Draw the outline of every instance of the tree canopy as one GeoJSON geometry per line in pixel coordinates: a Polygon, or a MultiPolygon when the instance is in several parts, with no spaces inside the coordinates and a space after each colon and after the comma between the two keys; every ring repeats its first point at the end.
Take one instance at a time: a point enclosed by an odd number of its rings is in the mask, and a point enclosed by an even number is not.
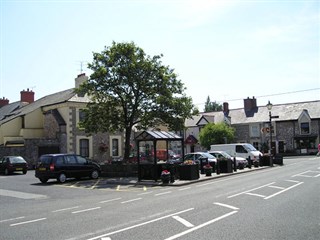
{"type": "Polygon", "coordinates": [[[88,81],[82,84],[77,91],[83,93],[87,93],[92,99],[85,110],[85,117],[81,125],[88,133],[105,132],[125,131],[125,159],[129,157],[131,131],[134,126],[141,129],[145,129],[161,125],[166,125],[171,130],[182,130],[183,128],[185,119],[191,117],[194,106],[191,98],[186,96],[184,92],[185,88],[183,83],[177,79],[177,75],[174,70],[162,64],[161,59],[162,55],[158,55],[151,57],[132,42],[126,43],[119,43],[113,42],[111,47],[106,47],[101,53],[93,52],[93,62],[87,65],[93,72],[88,81]]]}
{"type": "Polygon", "coordinates": [[[223,144],[227,142],[228,143],[232,142],[234,138],[234,134],[235,130],[231,127],[224,123],[215,123],[217,124],[211,123],[209,123],[200,131],[199,138],[201,145],[207,149],[210,149],[210,145],[217,144],[223,144]]]}
{"type": "Polygon", "coordinates": [[[206,101],[205,103],[205,107],[204,112],[211,112],[218,111],[222,111],[223,108],[221,104],[219,104],[215,101],[216,102],[211,102],[210,97],[208,96],[206,101]]]}

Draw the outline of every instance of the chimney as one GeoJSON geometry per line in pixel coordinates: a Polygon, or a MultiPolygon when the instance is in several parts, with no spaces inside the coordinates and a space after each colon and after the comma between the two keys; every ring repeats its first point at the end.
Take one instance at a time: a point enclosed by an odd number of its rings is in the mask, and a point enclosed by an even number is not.
{"type": "Polygon", "coordinates": [[[3,97],[4,98],[0,99],[0,108],[4,106],[9,104],[9,100],[3,97]]]}
{"type": "Polygon", "coordinates": [[[27,91],[24,90],[20,92],[21,98],[21,100],[19,101],[24,102],[30,103],[34,102],[34,94],[35,94],[32,90],[30,91],[28,87],[27,91]]]}
{"type": "Polygon", "coordinates": [[[256,108],[257,106],[256,100],[254,96],[251,100],[249,97],[246,99],[244,99],[244,110],[246,111],[250,111],[256,108]]]}
{"type": "Polygon", "coordinates": [[[228,102],[223,102],[223,111],[224,113],[228,113],[229,111],[229,106],[228,102]]]}
{"type": "Polygon", "coordinates": [[[82,73],[78,75],[76,79],[75,77],[75,88],[79,88],[79,87],[83,82],[88,81],[88,77],[84,74],[86,73],[82,73]]]}

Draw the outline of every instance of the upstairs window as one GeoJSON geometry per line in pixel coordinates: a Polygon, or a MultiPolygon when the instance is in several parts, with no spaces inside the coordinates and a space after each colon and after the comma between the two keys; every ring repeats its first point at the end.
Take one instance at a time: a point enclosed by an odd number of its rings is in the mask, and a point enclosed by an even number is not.
{"type": "Polygon", "coordinates": [[[302,122],[304,123],[300,123],[300,130],[301,134],[310,134],[310,126],[309,122],[302,122]]]}

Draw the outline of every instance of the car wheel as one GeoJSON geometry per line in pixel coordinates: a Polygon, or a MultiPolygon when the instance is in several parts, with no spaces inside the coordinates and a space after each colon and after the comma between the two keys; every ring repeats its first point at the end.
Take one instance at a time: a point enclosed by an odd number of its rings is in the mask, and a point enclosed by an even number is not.
{"type": "Polygon", "coordinates": [[[27,170],[23,170],[23,174],[26,174],[27,172],[27,170]]]}
{"type": "Polygon", "coordinates": [[[97,179],[99,176],[99,172],[97,170],[93,170],[91,173],[91,178],[93,179],[97,179]]]}
{"type": "Polygon", "coordinates": [[[4,173],[5,175],[9,175],[10,173],[11,172],[7,169],[5,169],[4,173]]]}
{"type": "Polygon", "coordinates": [[[43,183],[45,183],[49,180],[46,178],[39,178],[39,180],[43,183]]]}
{"type": "Polygon", "coordinates": [[[65,173],[60,173],[57,179],[58,181],[58,182],[62,183],[66,182],[66,178],[67,180],[65,173]]]}

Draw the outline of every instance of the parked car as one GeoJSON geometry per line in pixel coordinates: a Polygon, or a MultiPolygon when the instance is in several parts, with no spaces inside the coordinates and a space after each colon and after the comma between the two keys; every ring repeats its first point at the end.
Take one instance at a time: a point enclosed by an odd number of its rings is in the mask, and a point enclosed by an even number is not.
{"type": "MultiPolygon", "coordinates": [[[[221,158],[225,158],[229,159],[233,161],[234,158],[227,153],[228,152],[220,151],[209,151],[210,154],[215,156],[217,159],[221,158]]],[[[248,163],[247,159],[246,159],[242,157],[235,157],[236,159],[236,166],[239,167],[239,164],[243,164],[244,168],[245,167],[249,164],[248,163]]]]}
{"type": "Polygon", "coordinates": [[[204,160],[208,159],[209,164],[211,162],[215,162],[216,164],[217,160],[216,157],[215,157],[212,155],[206,152],[192,152],[194,153],[189,153],[184,156],[184,161],[187,160],[193,160],[195,162],[200,164],[201,159],[202,160],[204,160]]]}
{"type": "Polygon", "coordinates": [[[11,174],[11,173],[20,171],[21,172],[24,174],[26,174],[28,169],[28,164],[24,159],[23,157],[19,156],[4,156],[0,161],[0,172],[4,173],[6,175],[11,174]]]}
{"type": "Polygon", "coordinates": [[[42,183],[46,183],[50,179],[57,179],[58,182],[63,183],[69,178],[73,178],[80,179],[84,177],[89,177],[95,179],[99,178],[101,171],[100,165],[81,156],[73,154],[47,154],[40,157],[35,170],[35,175],[42,183]]]}

